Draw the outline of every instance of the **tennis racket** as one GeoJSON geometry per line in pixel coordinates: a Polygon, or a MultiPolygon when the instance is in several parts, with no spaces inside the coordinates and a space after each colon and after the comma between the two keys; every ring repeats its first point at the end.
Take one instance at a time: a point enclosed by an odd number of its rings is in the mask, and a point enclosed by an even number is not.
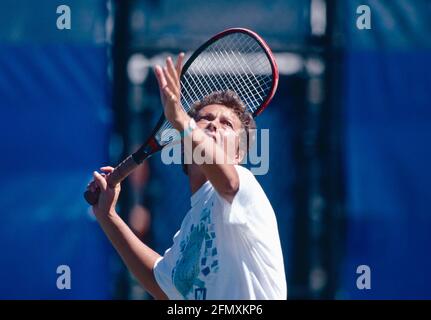
{"type": "MultiPolygon", "coordinates": [[[[181,105],[187,113],[196,101],[200,101],[206,96],[216,91],[232,90],[239,96],[251,114],[256,117],[267,107],[275,93],[278,83],[278,69],[273,55],[269,47],[261,37],[251,30],[240,28],[230,28],[214,36],[195,51],[187,61],[182,69],[180,78],[181,86],[181,105]]],[[[127,177],[138,165],[153,154],[159,151],[172,141],[161,140],[164,130],[173,128],[169,121],[162,115],[151,135],[141,147],[118,165],[107,177],[107,184],[112,188],[127,177]]],[[[97,204],[99,193],[88,190],[84,194],[86,201],[92,205],[97,204]]]]}

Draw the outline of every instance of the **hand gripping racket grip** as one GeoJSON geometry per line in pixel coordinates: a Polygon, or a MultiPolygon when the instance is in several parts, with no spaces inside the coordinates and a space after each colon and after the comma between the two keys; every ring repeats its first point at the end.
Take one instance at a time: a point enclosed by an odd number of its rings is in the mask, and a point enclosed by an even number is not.
{"type": "MultiPolygon", "coordinates": [[[[112,173],[107,176],[107,183],[109,187],[114,188],[119,183],[125,179],[139,164],[134,160],[133,155],[130,155],[116,167],[112,173]]],[[[94,192],[89,191],[91,190],[85,190],[84,197],[90,205],[94,205],[98,202],[100,191],[94,192]]]]}

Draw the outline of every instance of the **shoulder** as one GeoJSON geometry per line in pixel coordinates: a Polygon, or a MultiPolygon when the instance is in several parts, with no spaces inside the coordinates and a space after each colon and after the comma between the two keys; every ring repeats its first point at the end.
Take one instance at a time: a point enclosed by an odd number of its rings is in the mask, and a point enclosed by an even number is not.
{"type": "Polygon", "coordinates": [[[256,201],[260,201],[262,198],[266,198],[265,194],[262,188],[257,180],[253,174],[250,170],[244,167],[239,165],[235,165],[235,168],[238,174],[239,178],[239,188],[234,198],[235,202],[240,202],[244,208],[254,204],[256,201]]]}
{"type": "Polygon", "coordinates": [[[235,167],[240,180],[239,188],[231,204],[219,197],[221,206],[220,210],[226,222],[230,224],[239,225],[247,225],[253,221],[260,220],[261,215],[267,215],[272,209],[264,191],[251,171],[244,167],[237,165],[235,167]]]}
{"type": "Polygon", "coordinates": [[[240,165],[235,165],[235,169],[237,170],[238,174],[249,175],[253,176],[253,175],[250,170],[245,167],[244,167],[240,165]]]}
{"type": "Polygon", "coordinates": [[[248,180],[256,180],[252,172],[248,169],[240,165],[235,165],[235,168],[237,172],[240,177],[248,180]]]}
{"type": "Polygon", "coordinates": [[[238,174],[240,181],[240,189],[244,191],[256,192],[260,192],[263,191],[259,183],[253,174],[250,170],[244,167],[239,165],[235,165],[236,170],[238,174]]]}

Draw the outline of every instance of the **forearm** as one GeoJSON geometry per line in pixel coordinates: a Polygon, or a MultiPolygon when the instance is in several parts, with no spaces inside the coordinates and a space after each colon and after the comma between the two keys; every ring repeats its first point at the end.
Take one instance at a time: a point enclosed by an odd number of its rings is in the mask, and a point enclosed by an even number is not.
{"type": "MultiPolygon", "coordinates": [[[[190,158],[195,155],[204,155],[204,162],[198,164],[207,178],[218,192],[230,202],[231,202],[239,187],[239,178],[236,170],[234,166],[234,162],[228,158],[223,148],[216,144],[201,128],[196,128],[190,136],[185,137],[184,146],[186,157],[190,158]]],[[[176,121],[174,121],[174,127],[182,132],[188,129],[188,124],[191,118],[187,115],[178,116],[176,121]]]]}
{"type": "Polygon", "coordinates": [[[239,187],[239,178],[233,163],[229,161],[223,149],[213,141],[213,139],[206,135],[204,131],[198,128],[193,131],[192,141],[193,155],[196,151],[205,155],[205,161],[199,166],[207,178],[218,192],[218,193],[224,197],[230,202],[233,198],[239,187]]]}
{"type": "Polygon", "coordinates": [[[167,297],[156,282],[153,272],[153,268],[156,261],[160,256],[160,255],[146,245],[136,236],[122,219],[115,213],[114,214],[104,215],[98,218],[99,223],[107,236],[129,269],[149,293],[156,299],[167,299],[167,297]]]}
{"type": "MultiPolygon", "coordinates": [[[[230,202],[232,201],[239,187],[239,178],[233,163],[231,164],[224,161],[218,161],[220,156],[223,160],[225,157],[223,149],[215,144],[202,130],[196,129],[193,133],[193,137],[192,150],[185,150],[191,155],[196,148],[201,148],[202,152],[206,154],[207,163],[199,164],[205,175],[220,195],[230,202]]],[[[181,91],[180,76],[184,54],[180,54],[175,67],[172,60],[169,56],[166,61],[166,65],[163,69],[159,66],[156,66],[155,71],[156,76],[160,90],[165,115],[174,128],[182,132],[188,127],[190,118],[181,106],[181,91]]]]}

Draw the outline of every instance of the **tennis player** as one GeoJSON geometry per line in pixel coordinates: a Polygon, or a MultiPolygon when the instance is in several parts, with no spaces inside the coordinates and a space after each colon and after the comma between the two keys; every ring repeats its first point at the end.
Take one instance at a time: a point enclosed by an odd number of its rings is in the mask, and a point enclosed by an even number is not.
{"type": "Polygon", "coordinates": [[[100,189],[99,201],[92,209],[104,231],[128,267],[147,290],[157,299],[287,299],[287,290],[282,253],[275,214],[262,188],[249,170],[239,165],[246,153],[255,123],[238,96],[233,91],[215,92],[194,105],[188,115],[180,105],[180,76],[184,54],[180,54],[176,65],[169,56],[164,67],[156,66],[155,73],[158,81],[165,116],[175,129],[181,132],[184,139],[184,153],[192,159],[191,163],[183,166],[189,178],[191,193],[191,208],[184,218],[179,231],[174,235],[172,246],[161,256],[139,240],[114,210],[120,191],[120,185],[110,189],[105,178],[114,168],[102,167],[103,174],[94,171],[94,179],[89,185],[90,190],[100,189]],[[205,161],[193,161],[196,153],[204,155],[205,161]],[[191,148],[187,148],[187,138],[191,148]]]}

